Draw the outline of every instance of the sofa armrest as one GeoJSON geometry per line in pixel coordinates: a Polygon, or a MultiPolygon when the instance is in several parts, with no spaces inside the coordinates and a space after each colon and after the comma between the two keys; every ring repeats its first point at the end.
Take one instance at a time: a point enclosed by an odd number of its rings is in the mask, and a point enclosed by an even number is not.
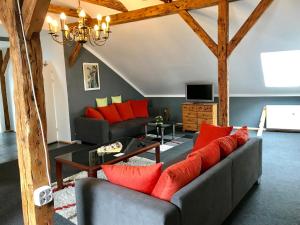
{"type": "Polygon", "coordinates": [[[193,145],[195,145],[195,144],[200,132],[197,132],[193,134],[193,145]]]}
{"type": "Polygon", "coordinates": [[[109,128],[110,130],[109,123],[105,120],[97,120],[83,117],[79,117],[75,119],[75,125],[76,139],[80,140],[83,142],[94,144],[101,144],[105,143],[109,141],[109,128]]]}
{"type": "Polygon", "coordinates": [[[138,192],[116,185],[115,185],[103,180],[92,178],[77,180],[75,185],[76,193],[77,214],[78,220],[78,225],[155,225],[180,225],[180,214],[178,208],[171,203],[157,199],[142,193],[138,192]]]}

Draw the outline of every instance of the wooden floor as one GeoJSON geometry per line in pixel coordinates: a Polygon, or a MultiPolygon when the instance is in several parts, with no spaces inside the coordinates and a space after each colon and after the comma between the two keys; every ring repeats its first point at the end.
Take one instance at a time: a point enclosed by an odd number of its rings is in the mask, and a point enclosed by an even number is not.
{"type": "MultiPolygon", "coordinates": [[[[16,137],[16,133],[14,132],[8,132],[6,133],[0,133],[0,164],[3,163],[15,160],[16,158],[17,160],[17,152],[16,137]]],[[[61,147],[66,145],[68,144],[57,143],[52,144],[48,145],[49,150],[55,149],[59,147],[61,147]]]]}

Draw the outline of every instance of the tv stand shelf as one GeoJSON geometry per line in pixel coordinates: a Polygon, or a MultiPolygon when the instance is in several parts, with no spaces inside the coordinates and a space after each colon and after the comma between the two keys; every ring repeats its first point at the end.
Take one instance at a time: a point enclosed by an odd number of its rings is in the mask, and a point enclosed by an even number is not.
{"type": "Polygon", "coordinates": [[[187,102],[182,104],[182,113],[183,131],[199,131],[200,125],[204,122],[208,124],[217,125],[217,103],[195,103],[187,102]]]}

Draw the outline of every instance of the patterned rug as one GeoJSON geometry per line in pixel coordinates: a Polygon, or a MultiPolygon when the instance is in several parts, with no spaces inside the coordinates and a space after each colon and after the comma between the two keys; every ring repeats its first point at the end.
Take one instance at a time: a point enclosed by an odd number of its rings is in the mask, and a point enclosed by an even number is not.
{"type": "MultiPolygon", "coordinates": [[[[85,178],[87,177],[87,172],[81,172],[79,173],[64,179],[64,183],[68,186],[62,190],[56,191],[56,183],[53,183],[52,188],[53,186],[54,196],[54,207],[56,212],[65,218],[71,221],[72,223],[77,224],[76,206],[74,182],[75,180],[85,178]]],[[[117,164],[123,164],[135,166],[144,166],[151,165],[155,163],[155,161],[140,157],[136,156],[130,159],[127,163],[121,162],[117,164]]],[[[107,179],[104,174],[102,170],[97,171],[97,177],[103,179],[107,179]]]]}

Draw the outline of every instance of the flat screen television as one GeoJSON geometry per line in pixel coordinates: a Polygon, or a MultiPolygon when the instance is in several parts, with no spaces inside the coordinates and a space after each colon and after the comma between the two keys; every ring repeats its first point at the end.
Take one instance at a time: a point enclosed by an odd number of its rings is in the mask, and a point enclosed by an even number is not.
{"type": "Polygon", "coordinates": [[[187,101],[196,102],[214,102],[214,91],[213,84],[186,84],[186,99],[187,101]]]}

